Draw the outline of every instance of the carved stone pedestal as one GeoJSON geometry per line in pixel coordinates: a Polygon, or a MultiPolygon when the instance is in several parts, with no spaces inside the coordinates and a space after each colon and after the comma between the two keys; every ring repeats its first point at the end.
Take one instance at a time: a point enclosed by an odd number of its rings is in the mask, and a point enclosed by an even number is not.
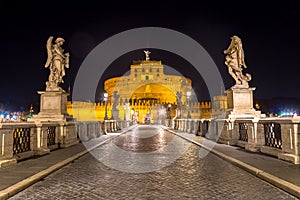
{"type": "Polygon", "coordinates": [[[243,123],[247,127],[247,131],[250,136],[250,131],[254,131],[253,135],[256,135],[257,129],[257,125],[252,128],[248,127],[253,123],[257,123],[262,116],[260,111],[256,111],[253,107],[253,94],[254,88],[245,87],[241,85],[236,85],[225,91],[227,96],[227,107],[225,116],[224,120],[224,124],[219,124],[220,126],[224,125],[222,130],[218,132],[219,137],[218,141],[222,143],[237,145],[242,146],[246,148],[250,148],[252,151],[258,151],[254,149],[257,148],[256,144],[248,145],[253,141],[247,141],[240,140],[240,130],[239,123],[243,123]]]}
{"type": "Polygon", "coordinates": [[[253,87],[249,88],[233,86],[229,89],[225,91],[227,95],[228,108],[227,112],[228,118],[249,118],[260,117],[261,112],[260,111],[256,111],[253,107],[253,91],[256,89],[253,87]]]}
{"type": "MultiPolygon", "coordinates": [[[[32,115],[34,116],[27,121],[33,121],[39,127],[47,126],[51,127],[55,126],[54,133],[55,131],[55,142],[58,146],[62,147],[66,147],[78,143],[76,128],[75,119],[67,113],[67,99],[68,93],[61,89],[62,90],[46,91],[39,91],[38,93],[41,95],[40,100],[40,112],[36,115],[32,115]]],[[[43,134],[47,134],[47,128],[46,131],[40,132],[43,134]]],[[[48,136],[43,136],[46,137],[48,136]]]]}
{"type": "Polygon", "coordinates": [[[119,115],[119,110],[117,109],[113,109],[112,112],[112,119],[116,120],[120,120],[119,115]]]}
{"type": "Polygon", "coordinates": [[[68,116],[67,109],[67,98],[68,94],[64,91],[41,91],[37,92],[41,95],[40,102],[40,113],[36,116],[42,120],[44,118],[48,121],[52,119],[59,119],[63,120],[64,119],[68,116]]]}

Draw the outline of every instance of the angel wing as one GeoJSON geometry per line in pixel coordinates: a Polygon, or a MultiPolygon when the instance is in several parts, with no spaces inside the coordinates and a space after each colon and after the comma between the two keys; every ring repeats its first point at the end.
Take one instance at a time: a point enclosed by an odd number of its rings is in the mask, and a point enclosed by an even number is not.
{"type": "Polygon", "coordinates": [[[52,44],[53,36],[50,36],[47,41],[46,47],[47,49],[47,53],[48,57],[45,65],[46,69],[50,64],[52,59],[52,53],[51,48],[52,44]]]}
{"type": "Polygon", "coordinates": [[[244,60],[245,55],[244,57],[244,52],[242,48],[241,51],[241,57],[240,55],[241,59],[241,65],[245,67],[243,68],[247,68],[247,67],[244,60]]]}

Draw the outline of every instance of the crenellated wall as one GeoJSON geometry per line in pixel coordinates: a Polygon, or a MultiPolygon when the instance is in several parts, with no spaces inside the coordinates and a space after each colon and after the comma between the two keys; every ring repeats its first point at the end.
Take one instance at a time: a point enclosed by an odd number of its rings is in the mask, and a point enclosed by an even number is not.
{"type": "MultiPolygon", "coordinates": [[[[113,105],[109,102],[107,104],[107,109],[108,119],[114,118],[112,119],[131,120],[136,117],[138,122],[142,123],[147,114],[150,114],[154,124],[159,116],[160,110],[163,110],[164,118],[173,118],[177,115],[175,110],[178,106],[174,105],[169,109],[167,104],[159,105],[152,105],[149,103],[138,103],[128,104],[119,102],[116,107],[117,111],[117,116],[113,116],[113,105]],[[132,110],[139,112],[136,114],[132,113],[132,110]]],[[[80,121],[99,121],[104,119],[105,115],[105,109],[106,105],[105,102],[101,103],[83,102],[68,102],[67,107],[67,112],[75,118],[80,121]]],[[[190,105],[190,113],[192,119],[207,119],[211,118],[211,102],[191,102],[190,105]]],[[[184,118],[187,114],[188,108],[186,105],[182,107],[182,112],[184,118]]]]}

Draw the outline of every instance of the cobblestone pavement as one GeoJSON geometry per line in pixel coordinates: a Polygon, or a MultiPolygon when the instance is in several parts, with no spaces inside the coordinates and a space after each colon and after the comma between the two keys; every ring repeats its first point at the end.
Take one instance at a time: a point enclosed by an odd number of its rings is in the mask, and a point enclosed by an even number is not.
{"type": "Polygon", "coordinates": [[[271,185],[210,153],[205,158],[199,158],[199,153],[200,147],[192,144],[168,132],[164,132],[158,128],[152,128],[149,126],[139,126],[135,131],[129,132],[113,141],[101,146],[92,152],[94,154],[87,154],[64,167],[39,182],[10,198],[11,199],[95,199],[213,199],[298,199],[271,185]],[[128,172],[131,168],[135,168],[133,172],[128,172]]]}

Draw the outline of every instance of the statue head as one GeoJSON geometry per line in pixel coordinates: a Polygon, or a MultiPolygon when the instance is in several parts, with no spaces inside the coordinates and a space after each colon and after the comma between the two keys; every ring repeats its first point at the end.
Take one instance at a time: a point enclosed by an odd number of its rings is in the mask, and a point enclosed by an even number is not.
{"type": "Polygon", "coordinates": [[[242,45],[241,39],[237,36],[235,35],[231,37],[232,41],[235,46],[239,47],[243,46],[242,45]]]}
{"type": "Polygon", "coordinates": [[[55,43],[63,42],[66,41],[62,38],[58,37],[55,41],[55,43]]]}

